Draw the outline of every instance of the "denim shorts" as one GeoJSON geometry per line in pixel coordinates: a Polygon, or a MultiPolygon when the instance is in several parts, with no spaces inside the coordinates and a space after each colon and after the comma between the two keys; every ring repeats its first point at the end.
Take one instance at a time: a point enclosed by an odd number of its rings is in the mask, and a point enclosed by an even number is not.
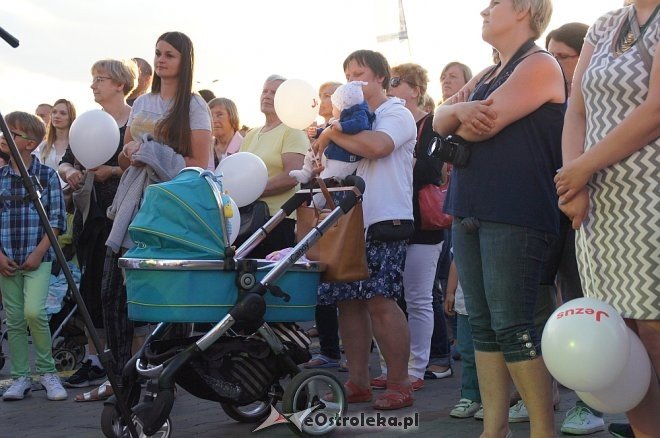
{"type": "Polygon", "coordinates": [[[525,227],[481,220],[476,230],[467,231],[458,217],[452,227],[454,255],[472,329],[475,350],[486,352],[502,352],[507,363],[533,359],[541,355],[540,334],[535,330],[534,321],[535,306],[539,292],[539,286],[552,235],[525,227]]]}

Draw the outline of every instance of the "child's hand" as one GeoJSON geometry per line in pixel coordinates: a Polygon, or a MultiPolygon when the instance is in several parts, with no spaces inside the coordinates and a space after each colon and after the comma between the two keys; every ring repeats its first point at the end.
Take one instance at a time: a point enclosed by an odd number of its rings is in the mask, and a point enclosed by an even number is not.
{"type": "Polygon", "coordinates": [[[25,262],[19,268],[26,271],[33,271],[37,269],[40,265],[43,259],[43,254],[41,254],[35,249],[27,258],[25,262]]]}
{"type": "Polygon", "coordinates": [[[0,275],[7,277],[15,275],[16,271],[19,267],[16,262],[10,259],[2,253],[0,253],[0,275]]]}
{"type": "Polygon", "coordinates": [[[317,131],[318,129],[316,125],[315,124],[307,128],[307,135],[310,141],[315,140],[313,139],[317,138],[317,131]]]}
{"type": "Polygon", "coordinates": [[[333,129],[337,129],[339,132],[343,132],[343,130],[340,122],[338,121],[340,120],[335,120],[330,123],[330,124],[333,129]]]}

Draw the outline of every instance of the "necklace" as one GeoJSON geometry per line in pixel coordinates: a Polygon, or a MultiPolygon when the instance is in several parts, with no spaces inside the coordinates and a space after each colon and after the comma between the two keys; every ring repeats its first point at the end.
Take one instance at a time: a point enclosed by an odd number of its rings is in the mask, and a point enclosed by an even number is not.
{"type": "Polygon", "coordinates": [[[629,19],[625,21],[616,43],[615,50],[616,54],[620,55],[626,52],[632,47],[643,37],[645,32],[654,19],[660,9],[660,5],[657,5],[651,15],[643,25],[639,26],[639,31],[637,36],[635,36],[635,29],[632,23],[634,19],[637,25],[633,7],[630,12],[629,19]]]}

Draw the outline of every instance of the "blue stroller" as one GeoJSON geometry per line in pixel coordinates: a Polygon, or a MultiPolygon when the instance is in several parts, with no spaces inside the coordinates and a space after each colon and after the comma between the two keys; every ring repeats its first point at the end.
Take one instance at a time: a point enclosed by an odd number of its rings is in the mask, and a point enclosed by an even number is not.
{"type": "MultiPolygon", "coordinates": [[[[323,370],[301,370],[298,365],[308,360],[308,339],[294,322],[314,320],[319,279],[325,267],[319,262],[298,262],[304,253],[343,215],[361,201],[365,183],[358,177],[350,177],[344,181],[345,198],[330,214],[301,240],[287,257],[277,262],[245,258],[282,220],[311,198],[310,191],[300,191],[290,198],[272,218],[237,249],[230,246],[227,237],[226,205],[221,182],[209,172],[187,167],[171,182],[149,186],[142,207],[129,229],[136,246],[120,258],[120,266],[125,269],[129,315],[132,320],[159,322],[157,327],[125,367],[121,376],[121,387],[131,411],[134,424],[141,436],[170,437],[172,432],[170,416],[174,401],[175,383],[197,397],[218,402],[228,415],[239,422],[258,423],[269,417],[272,407],[281,401],[283,414],[298,414],[297,419],[341,416],[346,412],[347,404],[343,386],[333,374],[323,370]],[[215,325],[202,335],[191,336],[188,323],[210,323],[215,325]],[[141,399],[143,384],[147,389],[141,399]]],[[[106,437],[130,436],[117,407],[117,400],[112,396],[105,404],[101,420],[102,431],[106,437]]],[[[328,422],[297,421],[289,424],[293,431],[304,436],[332,434],[336,424],[328,422]]]]}

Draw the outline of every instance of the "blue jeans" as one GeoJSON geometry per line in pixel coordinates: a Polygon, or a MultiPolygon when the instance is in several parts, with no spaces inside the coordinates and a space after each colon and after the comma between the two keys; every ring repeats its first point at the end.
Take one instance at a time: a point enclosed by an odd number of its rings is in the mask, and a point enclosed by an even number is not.
{"type": "Polygon", "coordinates": [[[467,315],[456,314],[457,326],[457,338],[458,342],[457,347],[458,351],[461,355],[462,359],[461,390],[461,398],[466,398],[475,402],[481,402],[481,398],[475,360],[475,355],[471,329],[467,315]]]}
{"type": "Polygon", "coordinates": [[[459,276],[465,295],[466,305],[472,330],[475,350],[487,352],[502,352],[507,363],[534,359],[541,354],[540,337],[534,327],[534,313],[542,273],[549,246],[550,237],[548,233],[513,225],[485,221],[481,221],[476,231],[469,231],[461,224],[461,220],[455,220],[452,228],[455,258],[459,276]]]}

